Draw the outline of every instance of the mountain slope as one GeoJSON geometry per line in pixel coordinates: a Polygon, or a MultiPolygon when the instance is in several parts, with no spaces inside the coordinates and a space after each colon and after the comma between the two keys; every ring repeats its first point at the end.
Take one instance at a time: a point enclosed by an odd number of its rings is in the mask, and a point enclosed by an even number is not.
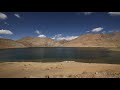
{"type": "Polygon", "coordinates": [[[120,36],[120,33],[113,33],[111,34],[89,34],[83,35],[75,39],[70,41],[70,42],[64,44],[63,46],[66,47],[119,47],[120,45],[120,38],[119,40],[120,36]]]}
{"type": "Polygon", "coordinates": [[[0,49],[5,48],[22,48],[27,47],[22,44],[17,42],[16,42],[13,40],[0,38],[0,49]]]}
{"type": "Polygon", "coordinates": [[[38,38],[40,37],[34,38],[30,37],[27,37],[23,38],[19,40],[15,41],[21,43],[28,47],[54,47],[62,45],[60,43],[53,40],[54,39],[46,38],[38,38]]]}
{"type": "Polygon", "coordinates": [[[32,47],[120,47],[120,32],[116,32],[118,33],[106,34],[86,34],[78,37],[78,38],[68,41],[64,40],[58,41],[56,41],[50,38],[46,38],[34,37],[25,37],[21,39],[15,41],[13,40],[0,38],[0,48],[17,48],[32,47]]]}
{"type": "Polygon", "coordinates": [[[16,40],[16,42],[21,43],[27,47],[31,47],[32,46],[31,43],[33,39],[33,37],[26,37],[22,38],[18,40],[16,40]]]}

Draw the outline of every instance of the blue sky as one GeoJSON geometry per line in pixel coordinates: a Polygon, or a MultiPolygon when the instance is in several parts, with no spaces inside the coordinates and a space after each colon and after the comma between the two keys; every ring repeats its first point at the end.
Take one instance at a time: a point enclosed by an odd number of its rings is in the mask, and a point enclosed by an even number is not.
{"type": "Polygon", "coordinates": [[[75,38],[80,35],[90,33],[107,33],[116,32],[120,31],[120,12],[0,12],[0,37],[6,38],[10,38],[15,40],[23,37],[30,36],[35,37],[39,37],[44,38],[42,37],[47,37],[55,39],[68,39],[75,38]]]}

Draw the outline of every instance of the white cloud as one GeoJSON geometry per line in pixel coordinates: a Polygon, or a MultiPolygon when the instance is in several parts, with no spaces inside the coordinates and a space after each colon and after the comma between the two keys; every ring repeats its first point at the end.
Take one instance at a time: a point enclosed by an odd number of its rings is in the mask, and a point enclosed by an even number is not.
{"type": "Polygon", "coordinates": [[[107,33],[105,32],[107,31],[102,31],[103,34],[107,33]]]}
{"type": "Polygon", "coordinates": [[[7,15],[3,13],[0,12],[0,20],[4,20],[7,19],[7,15]]]}
{"type": "Polygon", "coordinates": [[[36,30],[35,32],[36,34],[40,34],[42,33],[38,30],[36,30]]]}
{"type": "Polygon", "coordinates": [[[56,40],[61,37],[62,37],[62,34],[58,34],[56,35],[51,39],[56,39],[56,40]]]}
{"type": "Polygon", "coordinates": [[[103,28],[101,27],[97,27],[99,28],[94,28],[94,29],[90,31],[94,32],[99,32],[103,30],[103,28]]]}
{"type": "Polygon", "coordinates": [[[42,34],[37,36],[41,38],[46,38],[46,36],[42,34]]]}
{"type": "Polygon", "coordinates": [[[91,31],[87,31],[85,32],[89,32],[91,31]]]}
{"type": "Polygon", "coordinates": [[[4,23],[4,24],[9,25],[9,23],[5,22],[4,23]]]}
{"type": "Polygon", "coordinates": [[[2,30],[4,29],[0,30],[0,34],[5,34],[12,35],[14,33],[9,30],[2,30]]]}
{"type": "Polygon", "coordinates": [[[78,37],[79,36],[69,36],[63,37],[62,34],[58,34],[56,35],[51,39],[60,40],[72,40],[78,37]]]}
{"type": "Polygon", "coordinates": [[[36,30],[35,33],[38,34],[38,37],[43,38],[45,38],[47,36],[43,34],[38,30],[36,30]]]}
{"type": "Polygon", "coordinates": [[[114,16],[120,16],[120,12],[108,12],[109,15],[114,16]]]}
{"type": "Polygon", "coordinates": [[[18,17],[16,18],[21,18],[19,14],[15,13],[14,16],[18,17]]]}
{"type": "Polygon", "coordinates": [[[68,40],[72,40],[76,38],[78,38],[78,36],[66,36],[68,37],[64,37],[63,39],[68,40]]]}
{"type": "Polygon", "coordinates": [[[95,12],[80,12],[83,13],[85,15],[89,15],[95,12]]]}

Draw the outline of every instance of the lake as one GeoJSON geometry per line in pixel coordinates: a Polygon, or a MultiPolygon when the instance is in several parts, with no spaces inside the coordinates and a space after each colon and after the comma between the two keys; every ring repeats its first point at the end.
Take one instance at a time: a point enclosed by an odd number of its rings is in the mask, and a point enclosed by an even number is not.
{"type": "Polygon", "coordinates": [[[110,51],[104,48],[82,48],[78,47],[80,48],[75,47],[77,48],[59,47],[55,48],[49,47],[45,48],[47,47],[43,47],[39,48],[27,48],[11,49],[0,49],[0,60],[1,62],[8,61],[23,61],[25,62],[30,61],[34,61],[51,62],[68,61],[73,61],[73,60],[78,62],[93,63],[107,63],[116,64],[120,64],[120,52],[118,51],[110,51]]]}

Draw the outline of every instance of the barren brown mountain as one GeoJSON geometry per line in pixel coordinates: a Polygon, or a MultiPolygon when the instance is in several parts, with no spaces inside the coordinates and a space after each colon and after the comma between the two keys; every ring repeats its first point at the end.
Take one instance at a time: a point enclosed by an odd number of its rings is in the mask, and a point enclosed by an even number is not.
{"type": "Polygon", "coordinates": [[[57,42],[61,43],[59,44],[63,44],[68,42],[70,41],[65,40],[61,40],[57,42]]]}
{"type": "Polygon", "coordinates": [[[120,38],[119,40],[120,36],[120,33],[113,33],[111,34],[88,34],[80,36],[79,37],[64,44],[62,45],[65,47],[119,47],[120,45],[120,38]]]}
{"type": "Polygon", "coordinates": [[[53,47],[60,46],[60,43],[53,40],[54,39],[48,38],[43,38],[35,37],[37,38],[30,37],[27,37],[23,38],[19,40],[15,41],[21,43],[28,47],[53,47]]]}
{"type": "Polygon", "coordinates": [[[29,47],[31,47],[31,40],[34,38],[32,37],[23,37],[25,38],[21,38],[21,39],[16,41],[16,42],[21,43],[26,46],[29,47]]]}
{"type": "Polygon", "coordinates": [[[58,41],[56,41],[50,38],[46,38],[32,37],[25,37],[21,39],[14,41],[15,40],[5,39],[0,38],[0,48],[16,48],[31,47],[120,47],[120,32],[115,32],[117,33],[107,34],[88,34],[82,35],[75,39],[68,41],[64,40],[58,41]]]}
{"type": "Polygon", "coordinates": [[[5,48],[22,48],[27,47],[22,44],[17,42],[16,42],[13,40],[0,38],[0,49],[5,48]]]}

